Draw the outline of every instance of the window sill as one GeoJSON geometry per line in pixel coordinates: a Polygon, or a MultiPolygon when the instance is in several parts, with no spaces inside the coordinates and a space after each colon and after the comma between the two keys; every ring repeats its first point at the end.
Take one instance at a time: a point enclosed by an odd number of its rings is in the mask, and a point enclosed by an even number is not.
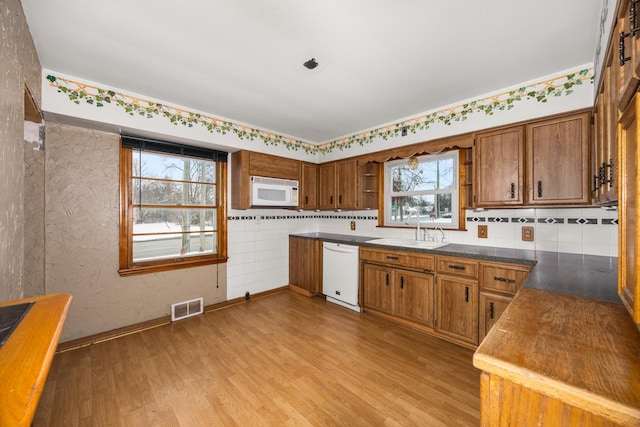
{"type": "Polygon", "coordinates": [[[228,257],[220,258],[201,260],[186,260],[174,263],[154,265],[136,266],[125,268],[121,268],[118,272],[120,276],[125,277],[137,275],[161,272],[187,268],[223,263],[227,263],[228,257]]]}

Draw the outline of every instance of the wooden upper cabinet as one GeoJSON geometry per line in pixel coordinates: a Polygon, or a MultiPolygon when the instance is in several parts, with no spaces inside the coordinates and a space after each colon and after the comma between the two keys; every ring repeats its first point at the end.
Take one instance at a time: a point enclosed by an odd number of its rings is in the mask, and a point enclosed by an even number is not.
{"type": "Polygon", "coordinates": [[[610,52],[609,58],[606,62],[602,72],[602,80],[595,104],[594,115],[594,132],[593,167],[591,181],[592,193],[595,203],[602,205],[612,205],[618,202],[617,190],[618,171],[617,148],[617,125],[619,114],[617,96],[616,69],[618,65],[615,61],[617,57],[610,52]]]}
{"type": "Polygon", "coordinates": [[[300,163],[298,160],[254,152],[249,152],[249,175],[270,177],[283,179],[300,180],[300,163]]]}
{"type": "Polygon", "coordinates": [[[523,205],[524,149],[524,128],[520,126],[508,128],[477,134],[475,140],[473,166],[474,172],[475,206],[482,207],[513,205],[523,205]]]}
{"type": "Polygon", "coordinates": [[[358,209],[357,197],[358,187],[358,174],[357,161],[353,159],[352,159],[321,164],[319,168],[319,209],[324,210],[343,209],[358,209]]]}
{"type": "MultiPolygon", "coordinates": [[[[631,13],[632,1],[624,0],[619,11],[618,20],[613,34],[618,44],[618,65],[617,69],[618,79],[618,95],[619,109],[623,112],[634,95],[640,81],[639,77],[640,73],[640,32],[632,33],[632,29],[639,25],[631,22],[631,13]]],[[[634,19],[640,22],[640,15],[634,19]]]]}
{"type": "Polygon", "coordinates": [[[545,204],[549,205],[568,204],[590,204],[590,172],[589,168],[590,142],[589,134],[590,122],[590,112],[582,113],[533,123],[526,126],[527,182],[528,204],[533,205],[545,204]]]}
{"type": "Polygon", "coordinates": [[[307,210],[313,210],[318,209],[319,204],[318,193],[318,165],[309,163],[302,163],[300,189],[301,187],[300,196],[300,208],[307,210]]]}
{"type": "Polygon", "coordinates": [[[378,202],[379,174],[380,164],[376,162],[358,163],[358,209],[378,209],[378,202]]]}
{"type": "Polygon", "coordinates": [[[319,183],[318,187],[319,201],[319,209],[326,210],[335,209],[336,191],[336,167],[335,163],[327,163],[319,165],[319,183]]]}
{"type": "Polygon", "coordinates": [[[357,163],[355,159],[350,159],[336,162],[336,191],[337,195],[336,206],[339,209],[357,209],[358,171],[357,163]]]}
{"type": "Polygon", "coordinates": [[[293,159],[276,156],[244,150],[240,150],[231,154],[231,207],[234,209],[248,209],[251,207],[250,194],[250,176],[261,176],[275,178],[295,180],[300,181],[300,161],[293,159]]]}

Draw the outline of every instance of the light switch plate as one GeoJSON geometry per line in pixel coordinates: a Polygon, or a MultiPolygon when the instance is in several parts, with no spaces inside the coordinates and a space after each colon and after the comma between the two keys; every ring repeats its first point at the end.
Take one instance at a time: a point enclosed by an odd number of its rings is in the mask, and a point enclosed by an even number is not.
{"type": "Polygon", "coordinates": [[[488,238],[488,226],[486,225],[478,225],[478,238],[488,238]]]}
{"type": "Polygon", "coordinates": [[[530,241],[530,242],[534,241],[534,227],[530,226],[523,226],[522,229],[522,240],[525,241],[530,241]]]}

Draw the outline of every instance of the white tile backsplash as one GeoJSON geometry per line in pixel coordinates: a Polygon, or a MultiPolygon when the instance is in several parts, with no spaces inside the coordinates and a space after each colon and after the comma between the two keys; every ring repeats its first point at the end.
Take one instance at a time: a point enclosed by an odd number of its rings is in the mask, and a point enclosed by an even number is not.
{"type": "MultiPolygon", "coordinates": [[[[230,210],[228,243],[229,259],[227,267],[227,299],[244,297],[246,291],[253,294],[288,285],[288,235],[298,233],[319,232],[376,237],[415,238],[414,229],[377,227],[377,211],[315,212],[298,212],[281,209],[254,209],[245,211],[230,210]],[[350,221],[356,221],[356,231],[350,230],[350,221]]],[[[603,224],[603,220],[617,219],[617,212],[598,208],[526,208],[522,209],[489,209],[477,212],[468,209],[465,216],[485,218],[480,222],[467,221],[467,232],[445,231],[446,240],[454,243],[483,246],[489,246],[617,257],[618,229],[617,224],[603,224]],[[520,229],[525,225],[534,227],[534,242],[522,242],[520,229]],[[477,236],[477,225],[488,225],[488,238],[480,240],[477,236]],[[568,219],[597,219],[597,224],[569,224],[568,219]],[[551,224],[537,222],[547,218],[562,219],[563,223],[551,224]],[[521,223],[512,221],[519,218],[535,219],[535,222],[521,223]],[[489,218],[507,218],[509,222],[489,222],[489,218]]]]}

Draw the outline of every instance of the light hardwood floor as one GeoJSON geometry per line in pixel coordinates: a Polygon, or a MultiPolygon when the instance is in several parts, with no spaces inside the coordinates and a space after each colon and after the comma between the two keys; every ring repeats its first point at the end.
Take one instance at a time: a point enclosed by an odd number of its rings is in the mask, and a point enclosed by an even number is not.
{"type": "Polygon", "coordinates": [[[33,426],[251,426],[265,425],[364,426],[446,426],[479,425],[479,371],[472,366],[472,351],[368,314],[360,314],[316,298],[309,298],[287,291],[275,294],[146,331],[56,355],[34,421],[33,426]]]}

